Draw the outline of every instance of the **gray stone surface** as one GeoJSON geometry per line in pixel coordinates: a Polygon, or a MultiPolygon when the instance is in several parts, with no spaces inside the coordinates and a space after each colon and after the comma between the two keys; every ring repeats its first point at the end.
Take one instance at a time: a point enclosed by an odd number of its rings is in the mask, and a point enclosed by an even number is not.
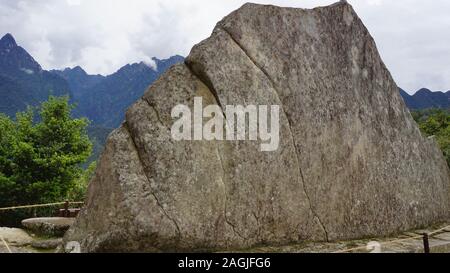
{"type": "Polygon", "coordinates": [[[184,64],[173,67],[150,87],[144,96],[130,108],[122,126],[111,134],[89,188],[86,206],[64,238],[64,242],[79,241],[83,252],[134,251],[197,251],[246,248],[258,245],[276,245],[309,241],[327,241],[383,236],[430,225],[449,218],[450,180],[448,167],[434,140],[423,137],[405,106],[394,81],[380,58],[374,41],[350,5],[345,3],[338,3],[331,6],[309,10],[247,4],[219,22],[210,38],[195,46],[184,64]],[[172,125],[171,109],[178,104],[185,104],[192,108],[194,96],[203,96],[204,104],[281,105],[280,124],[280,149],[272,153],[260,152],[258,142],[174,141],[169,131],[172,125]]]}
{"type": "MultiPolygon", "coordinates": [[[[246,253],[308,253],[358,253],[424,253],[424,246],[422,237],[417,238],[417,229],[413,232],[407,232],[408,235],[392,236],[388,238],[374,238],[359,240],[344,241],[329,243],[308,243],[280,246],[270,246],[258,247],[245,250],[246,253]],[[376,244],[378,247],[377,252],[373,252],[374,248],[368,248],[369,244],[373,246],[376,244]]],[[[434,227],[429,230],[433,232],[433,235],[429,240],[430,252],[433,253],[450,253],[450,232],[439,232],[438,234],[434,234],[438,228],[434,227]]]]}
{"type": "Polygon", "coordinates": [[[76,218],[68,218],[52,217],[47,218],[36,218],[26,219],[22,221],[22,225],[29,231],[38,235],[42,235],[54,237],[62,237],[74,222],[76,218]]]}
{"type": "MultiPolygon", "coordinates": [[[[449,209],[449,172],[441,153],[434,141],[423,138],[399,94],[397,86],[380,58],[374,41],[350,5],[340,3],[328,7],[311,10],[289,9],[248,4],[223,20],[216,28],[225,30],[273,83],[279,95],[290,122],[300,166],[303,171],[305,187],[315,212],[321,218],[330,240],[357,238],[363,236],[376,236],[413,228],[417,225],[427,225],[448,215],[449,209]]],[[[197,51],[203,56],[208,55],[202,50],[197,51]]],[[[213,75],[218,70],[211,69],[213,75]]]]}
{"type": "MultiPolygon", "coordinates": [[[[25,231],[21,229],[15,228],[0,227],[0,237],[1,237],[6,241],[8,245],[15,246],[25,246],[30,244],[33,240],[33,238],[25,231]]],[[[3,246],[4,244],[0,239],[0,245],[3,246]]]]}

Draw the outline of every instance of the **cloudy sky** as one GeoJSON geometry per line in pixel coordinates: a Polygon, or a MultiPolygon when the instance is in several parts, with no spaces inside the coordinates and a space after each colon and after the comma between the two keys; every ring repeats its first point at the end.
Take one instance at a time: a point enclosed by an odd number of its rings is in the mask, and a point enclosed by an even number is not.
{"type": "MultiPolygon", "coordinates": [[[[6,33],[12,33],[19,44],[29,51],[45,69],[71,67],[79,65],[92,74],[100,73],[105,74],[111,73],[127,63],[141,61],[148,61],[154,56],[164,58],[177,54],[186,56],[193,45],[209,36],[216,22],[247,1],[243,0],[57,0],[0,0],[0,36],[6,33]]],[[[417,0],[349,0],[363,20],[376,40],[382,56],[400,86],[412,93],[423,86],[434,90],[450,90],[450,1],[446,0],[421,1],[417,0]]],[[[255,0],[251,2],[306,8],[333,3],[335,0],[270,0],[264,1],[255,0]]]]}

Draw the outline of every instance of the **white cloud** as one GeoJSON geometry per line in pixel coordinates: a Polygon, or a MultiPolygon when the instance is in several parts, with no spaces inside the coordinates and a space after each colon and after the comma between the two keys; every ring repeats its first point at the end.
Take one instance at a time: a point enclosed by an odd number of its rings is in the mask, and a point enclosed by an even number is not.
{"type": "Polygon", "coordinates": [[[25,73],[31,75],[29,74],[34,74],[34,71],[30,69],[21,68],[21,70],[25,73]]]}
{"type": "MultiPolygon", "coordinates": [[[[26,48],[46,69],[80,65],[91,73],[111,73],[127,63],[145,61],[151,65],[151,57],[165,58],[176,54],[187,55],[194,44],[209,36],[216,23],[226,15],[246,2],[245,0],[193,0],[189,1],[179,0],[168,1],[164,0],[45,0],[40,1],[28,0],[13,1],[9,0],[0,0],[0,35],[9,32],[15,36],[19,44],[26,48]]],[[[450,27],[450,18],[447,14],[450,9],[450,0],[421,1],[417,0],[399,0],[395,1],[375,0],[350,0],[376,40],[383,58],[400,86],[410,91],[414,91],[424,86],[436,90],[450,90],[450,68],[448,64],[450,57],[449,39],[447,34],[450,27]]],[[[266,4],[310,8],[314,6],[332,4],[334,0],[263,0],[254,2],[266,4]]]]}
{"type": "Polygon", "coordinates": [[[147,56],[146,55],[143,59],[144,64],[145,64],[151,68],[155,71],[157,71],[158,68],[156,62],[151,58],[147,56]]]}
{"type": "Polygon", "coordinates": [[[66,0],[68,5],[71,6],[76,6],[81,5],[81,0],[66,0]]]}

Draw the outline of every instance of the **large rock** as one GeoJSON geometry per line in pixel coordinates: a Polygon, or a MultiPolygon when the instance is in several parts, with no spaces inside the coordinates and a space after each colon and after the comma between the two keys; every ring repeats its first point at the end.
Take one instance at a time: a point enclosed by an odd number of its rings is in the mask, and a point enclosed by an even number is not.
{"type": "Polygon", "coordinates": [[[434,140],[423,137],[401,99],[396,84],[380,58],[374,41],[350,5],[345,3],[338,3],[331,6],[309,10],[247,4],[218,23],[211,37],[195,46],[184,64],[174,66],[151,87],[142,98],[131,107],[122,126],[111,134],[99,163],[94,179],[90,183],[86,206],[63,240],[80,242],[82,252],[119,251],[196,251],[244,248],[262,244],[275,245],[307,241],[324,241],[386,235],[442,221],[449,216],[450,180],[448,167],[434,140]],[[205,105],[281,105],[280,122],[280,148],[273,152],[261,152],[259,141],[173,141],[170,130],[173,123],[170,112],[175,105],[184,104],[193,109],[194,97],[202,97],[205,105]]]}

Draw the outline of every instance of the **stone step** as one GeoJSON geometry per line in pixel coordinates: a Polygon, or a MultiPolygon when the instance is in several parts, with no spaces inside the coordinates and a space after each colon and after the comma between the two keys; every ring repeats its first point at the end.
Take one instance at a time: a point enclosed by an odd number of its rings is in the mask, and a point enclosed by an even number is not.
{"type": "Polygon", "coordinates": [[[41,236],[60,237],[64,236],[65,233],[75,221],[75,218],[49,217],[51,218],[34,218],[23,220],[22,224],[25,228],[31,232],[41,236]]]}

